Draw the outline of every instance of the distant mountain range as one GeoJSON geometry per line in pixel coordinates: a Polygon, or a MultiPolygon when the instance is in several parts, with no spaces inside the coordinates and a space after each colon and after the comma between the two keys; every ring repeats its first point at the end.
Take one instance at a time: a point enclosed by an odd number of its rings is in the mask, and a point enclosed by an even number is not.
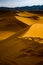
{"type": "Polygon", "coordinates": [[[19,7],[12,8],[4,7],[0,7],[0,11],[9,11],[7,10],[12,11],[18,10],[22,11],[26,10],[27,11],[43,11],[43,5],[40,6],[40,5],[36,6],[31,6],[19,7]]]}
{"type": "Polygon", "coordinates": [[[28,6],[16,8],[17,10],[21,10],[32,11],[43,11],[43,5],[41,6],[28,6]]]}

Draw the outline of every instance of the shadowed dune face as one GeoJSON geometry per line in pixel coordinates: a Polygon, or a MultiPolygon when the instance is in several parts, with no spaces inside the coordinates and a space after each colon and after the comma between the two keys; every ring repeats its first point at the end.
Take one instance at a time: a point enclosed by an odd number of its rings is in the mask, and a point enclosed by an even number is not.
{"type": "Polygon", "coordinates": [[[43,60],[42,62],[43,58],[43,44],[37,43],[39,42],[34,42],[34,40],[29,41],[31,40],[27,38],[28,39],[24,38],[25,39],[21,38],[15,37],[17,38],[13,38],[12,40],[12,38],[9,40],[8,40],[1,42],[0,47],[0,65],[5,65],[3,64],[8,65],[6,64],[11,65],[36,65],[40,63],[43,64],[43,60]]]}
{"type": "Polygon", "coordinates": [[[43,61],[40,61],[40,62],[35,65],[43,65],[43,61]]]}

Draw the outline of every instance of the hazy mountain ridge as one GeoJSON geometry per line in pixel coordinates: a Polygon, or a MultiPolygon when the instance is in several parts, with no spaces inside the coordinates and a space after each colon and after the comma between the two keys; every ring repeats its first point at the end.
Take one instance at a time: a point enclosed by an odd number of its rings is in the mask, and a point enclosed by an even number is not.
{"type": "Polygon", "coordinates": [[[41,6],[30,6],[20,7],[16,9],[21,10],[32,11],[43,11],[43,5],[41,6]]]}
{"type": "Polygon", "coordinates": [[[0,7],[0,11],[4,10],[2,11],[9,11],[7,10],[12,11],[16,10],[25,11],[23,10],[30,11],[43,11],[43,5],[39,6],[41,5],[36,5],[38,6],[30,6],[18,7],[13,8],[5,7],[0,7]]]}

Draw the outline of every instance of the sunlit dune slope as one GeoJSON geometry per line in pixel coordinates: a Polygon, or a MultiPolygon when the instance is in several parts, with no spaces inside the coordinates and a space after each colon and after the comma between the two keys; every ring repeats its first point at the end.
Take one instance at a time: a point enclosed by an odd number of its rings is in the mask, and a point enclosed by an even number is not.
{"type": "Polygon", "coordinates": [[[17,19],[28,25],[31,25],[35,23],[36,22],[38,22],[29,18],[19,17],[21,16],[15,16],[17,19]]]}
{"type": "Polygon", "coordinates": [[[26,12],[21,12],[16,14],[19,16],[15,16],[17,19],[24,23],[28,25],[31,25],[37,23],[43,23],[43,16],[41,16],[37,14],[26,12]]]}
{"type": "Polygon", "coordinates": [[[38,37],[43,38],[43,24],[35,24],[31,26],[29,30],[25,33],[23,37],[38,37]]]}
{"type": "Polygon", "coordinates": [[[0,41],[5,39],[15,34],[17,32],[9,31],[0,31],[0,41]]]}

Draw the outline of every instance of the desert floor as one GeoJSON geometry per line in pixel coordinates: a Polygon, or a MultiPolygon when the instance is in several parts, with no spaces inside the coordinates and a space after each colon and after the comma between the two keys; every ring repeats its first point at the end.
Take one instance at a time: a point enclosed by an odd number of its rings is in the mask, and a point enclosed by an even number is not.
{"type": "Polygon", "coordinates": [[[0,65],[43,65],[43,16],[39,14],[31,13],[24,11],[26,12],[22,11],[23,12],[17,11],[19,12],[11,12],[1,13],[0,16],[0,65]]]}

